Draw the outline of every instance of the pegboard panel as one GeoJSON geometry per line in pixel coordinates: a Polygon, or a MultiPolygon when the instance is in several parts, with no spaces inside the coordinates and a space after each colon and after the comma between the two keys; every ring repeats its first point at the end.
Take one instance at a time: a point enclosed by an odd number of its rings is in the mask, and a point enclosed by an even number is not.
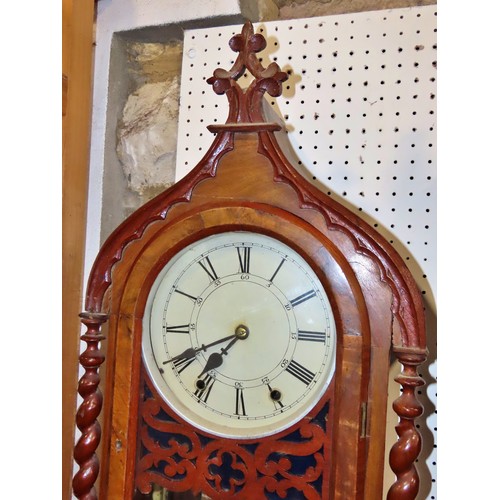
{"type": "MultiPolygon", "coordinates": [[[[426,410],[418,425],[425,440],[419,464],[422,485],[418,499],[436,499],[437,426],[436,421],[436,327],[434,295],[436,288],[436,5],[253,24],[255,30],[267,38],[267,48],[259,54],[265,67],[274,60],[290,75],[279,98],[266,97],[270,107],[284,124],[293,154],[288,158],[305,177],[330,196],[340,200],[374,227],[391,242],[406,262],[422,292],[426,308],[430,358],[421,373],[427,384],[419,396],[426,410]]],[[[236,55],[228,46],[229,37],[242,31],[240,25],[186,31],[184,39],[176,175],[179,180],[198,162],[213,141],[213,135],[205,128],[208,124],[226,122],[228,107],[225,97],[216,95],[205,81],[218,66],[230,70],[236,55]]]]}

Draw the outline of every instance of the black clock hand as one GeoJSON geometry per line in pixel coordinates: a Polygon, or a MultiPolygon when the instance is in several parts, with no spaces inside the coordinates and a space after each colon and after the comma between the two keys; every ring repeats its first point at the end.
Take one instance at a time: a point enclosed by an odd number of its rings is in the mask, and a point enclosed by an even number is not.
{"type": "Polygon", "coordinates": [[[222,348],[220,353],[216,352],[211,354],[208,359],[204,369],[198,376],[199,378],[206,373],[211,370],[220,367],[223,363],[223,355],[227,355],[228,350],[233,346],[240,337],[235,335],[233,339],[226,347],[222,348]]]}
{"type": "Polygon", "coordinates": [[[164,365],[170,362],[173,362],[180,359],[187,360],[195,357],[200,351],[204,351],[209,348],[224,342],[230,339],[235,337],[235,334],[219,339],[206,345],[202,344],[202,346],[198,348],[189,348],[180,354],[175,356],[168,360],[163,362],[164,365]]]}

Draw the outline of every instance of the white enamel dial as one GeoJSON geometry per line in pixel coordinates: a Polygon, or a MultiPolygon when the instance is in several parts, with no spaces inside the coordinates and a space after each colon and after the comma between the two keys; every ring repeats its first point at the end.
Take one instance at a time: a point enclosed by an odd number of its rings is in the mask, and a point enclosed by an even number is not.
{"type": "Polygon", "coordinates": [[[149,294],[143,324],[143,360],[157,390],[176,413],[200,429],[223,437],[246,438],[261,437],[285,429],[305,416],[321,398],[333,375],[335,362],[335,324],[328,298],[320,281],[306,261],[295,251],[278,240],[258,233],[242,232],[227,232],[207,237],[180,251],[160,272],[149,294]]]}

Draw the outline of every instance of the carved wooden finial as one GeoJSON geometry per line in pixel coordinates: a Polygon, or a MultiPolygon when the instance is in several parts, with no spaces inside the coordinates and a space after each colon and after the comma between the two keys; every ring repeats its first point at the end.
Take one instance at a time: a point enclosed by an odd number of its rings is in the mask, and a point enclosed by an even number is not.
{"type": "MultiPolygon", "coordinates": [[[[238,56],[231,69],[227,70],[218,67],[207,81],[218,95],[226,94],[230,107],[226,127],[218,125],[208,127],[212,131],[226,130],[235,124],[262,124],[264,120],[262,112],[262,98],[266,92],[274,98],[282,94],[282,83],[288,79],[287,73],[282,71],[278,64],[273,61],[267,68],[263,67],[256,55],[266,47],[267,43],[264,37],[260,34],[255,34],[251,23],[247,21],[243,27],[241,33],[232,37],[229,42],[229,46],[233,51],[238,52],[238,56]],[[255,78],[246,89],[242,89],[237,81],[243,74],[246,68],[255,78]]],[[[273,126],[274,130],[280,129],[279,125],[273,124],[267,124],[273,126]]]]}

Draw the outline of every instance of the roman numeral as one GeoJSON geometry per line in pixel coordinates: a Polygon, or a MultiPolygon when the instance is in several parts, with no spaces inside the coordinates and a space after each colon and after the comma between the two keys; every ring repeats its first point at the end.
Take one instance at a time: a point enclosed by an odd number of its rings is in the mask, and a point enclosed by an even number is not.
{"type": "Polygon", "coordinates": [[[274,279],[282,266],[285,261],[285,259],[283,258],[277,268],[272,276],[269,281],[272,282],[273,282],[274,279]]]}
{"type": "Polygon", "coordinates": [[[310,290],[290,301],[290,304],[294,307],[310,299],[316,295],[316,293],[314,290],[310,290]]]}
{"type": "Polygon", "coordinates": [[[246,416],[245,405],[244,403],[243,390],[242,388],[236,387],[236,400],[235,415],[237,415],[246,416]]]}
{"type": "Polygon", "coordinates": [[[166,332],[175,333],[189,334],[189,324],[185,324],[187,325],[166,326],[165,329],[166,332]]]}
{"type": "Polygon", "coordinates": [[[212,377],[207,373],[203,379],[199,379],[196,384],[198,388],[197,389],[194,394],[201,401],[206,403],[211,392],[213,385],[216,379],[212,377]]]}
{"type": "Polygon", "coordinates": [[[174,291],[184,296],[189,298],[195,302],[197,301],[197,297],[193,296],[182,291],[178,289],[175,289],[174,291]]]}
{"type": "Polygon", "coordinates": [[[325,343],[326,339],[326,332],[309,331],[305,330],[298,330],[298,337],[297,335],[298,340],[310,341],[315,342],[321,342],[325,343]]]}
{"type": "Polygon", "coordinates": [[[190,365],[194,362],[196,358],[194,357],[186,358],[182,357],[173,361],[173,364],[179,374],[183,371],[190,365]]]}
{"type": "Polygon", "coordinates": [[[249,247],[237,247],[240,268],[239,266],[239,272],[246,274],[250,273],[250,254],[251,248],[249,247]]]}
{"type": "Polygon", "coordinates": [[[301,365],[297,361],[292,360],[289,364],[285,370],[307,385],[311,383],[314,378],[315,374],[301,365]]]}
{"type": "Polygon", "coordinates": [[[198,262],[199,264],[207,274],[212,282],[218,279],[218,277],[210,260],[208,256],[198,262]]]}

